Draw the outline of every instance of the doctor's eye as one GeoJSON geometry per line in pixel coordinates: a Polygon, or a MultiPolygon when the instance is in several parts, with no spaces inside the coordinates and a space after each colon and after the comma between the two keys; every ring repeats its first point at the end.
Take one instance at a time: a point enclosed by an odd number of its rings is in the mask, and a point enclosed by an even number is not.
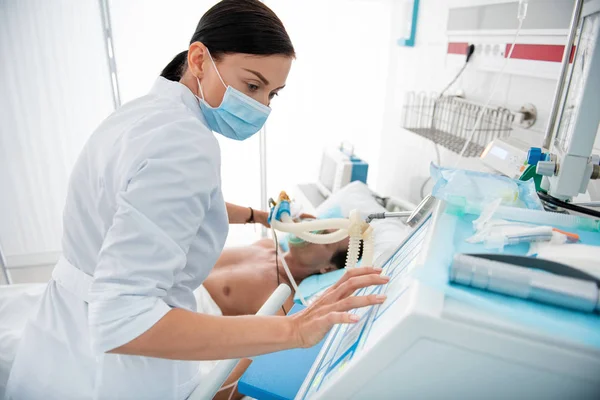
{"type": "Polygon", "coordinates": [[[276,92],[271,93],[269,95],[269,99],[271,100],[276,96],[278,96],[278,93],[276,92]]]}
{"type": "Polygon", "coordinates": [[[251,83],[248,83],[247,86],[249,91],[252,92],[256,92],[259,88],[260,87],[256,85],[251,83]]]}

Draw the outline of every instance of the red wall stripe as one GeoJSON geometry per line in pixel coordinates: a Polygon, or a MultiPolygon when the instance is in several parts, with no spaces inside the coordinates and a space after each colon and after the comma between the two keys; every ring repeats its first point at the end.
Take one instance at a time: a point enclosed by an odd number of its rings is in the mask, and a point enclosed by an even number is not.
{"type": "MultiPolygon", "coordinates": [[[[537,61],[557,62],[561,62],[564,49],[563,45],[530,44],[516,44],[512,54],[511,58],[517,59],[537,61]]],[[[448,42],[447,54],[452,54],[465,55],[469,44],[465,42],[448,42]]],[[[511,44],[506,44],[505,53],[505,57],[507,57],[510,50],[511,44]]],[[[573,46],[570,57],[570,62],[573,62],[575,51],[575,46],[573,46]]]]}
{"type": "MultiPolygon", "coordinates": [[[[565,46],[561,45],[528,44],[516,44],[512,54],[510,58],[518,59],[538,61],[557,62],[561,62],[565,46]]],[[[506,44],[505,57],[507,57],[510,50],[511,44],[506,44]]],[[[573,61],[575,46],[573,46],[570,57],[570,62],[573,61]]]]}
{"type": "Polygon", "coordinates": [[[456,43],[448,43],[448,47],[447,52],[449,54],[455,54],[466,55],[467,47],[470,45],[467,43],[461,43],[463,42],[458,43],[454,42],[456,43]]]}

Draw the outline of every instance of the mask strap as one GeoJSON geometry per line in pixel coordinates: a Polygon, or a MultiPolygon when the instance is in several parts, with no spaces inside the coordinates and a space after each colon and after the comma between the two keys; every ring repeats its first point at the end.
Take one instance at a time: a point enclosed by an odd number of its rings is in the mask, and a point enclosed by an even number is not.
{"type": "Polygon", "coordinates": [[[214,67],[216,72],[224,87],[227,88],[227,86],[223,80],[220,74],[212,57],[207,47],[206,49],[213,66],[214,67]]]}
{"type": "MultiPolygon", "coordinates": [[[[203,90],[202,89],[199,78],[197,76],[196,78],[197,82],[200,95],[202,100],[204,100],[203,90]]],[[[196,97],[198,97],[197,95],[196,97]]]]}

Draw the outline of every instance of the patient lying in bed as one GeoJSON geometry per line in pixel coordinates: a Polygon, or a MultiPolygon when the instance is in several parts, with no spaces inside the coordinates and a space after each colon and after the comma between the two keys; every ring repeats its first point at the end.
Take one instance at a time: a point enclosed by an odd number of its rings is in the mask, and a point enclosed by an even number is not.
{"type": "MultiPolygon", "coordinates": [[[[276,262],[275,246],[271,240],[265,239],[244,247],[225,249],[204,284],[195,292],[199,312],[217,315],[232,315],[255,314],[278,285],[278,280],[291,286],[280,261],[276,262]]],[[[44,288],[43,284],[13,286],[4,288],[5,296],[0,301],[0,343],[0,398],[2,398],[17,343],[28,316],[32,311],[44,288]]],[[[306,243],[278,249],[279,260],[284,257],[297,283],[310,276],[342,268],[345,264],[348,239],[338,243],[326,245],[317,245],[306,243]]],[[[236,369],[227,383],[237,380],[250,363],[245,359],[236,369]]],[[[217,364],[212,361],[206,361],[202,368],[207,372],[217,364]]],[[[292,306],[293,300],[290,296],[283,307],[288,312],[292,306]]],[[[230,390],[220,392],[217,398],[229,399],[230,390]]],[[[241,398],[236,392],[232,398],[241,398]]]]}
{"type": "MultiPolygon", "coordinates": [[[[255,314],[280,283],[285,283],[292,288],[281,261],[284,258],[297,284],[311,275],[321,274],[342,268],[345,266],[349,238],[334,244],[321,245],[306,243],[295,245],[282,244],[277,251],[272,240],[264,239],[245,247],[225,249],[210,274],[199,289],[195,293],[199,312],[230,316],[255,314]]],[[[243,359],[224,384],[224,389],[236,381],[250,364],[249,360],[243,359]]],[[[217,394],[216,399],[239,399],[243,397],[234,389],[227,388],[217,394]]],[[[294,292],[286,301],[279,314],[287,313],[293,305],[294,292]]],[[[206,372],[215,365],[205,364],[206,372]]]]}
{"type": "MultiPolygon", "coordinates": [[[[275,289],[279,283],[285,283],[292,288],[280,258],[284,258],[294,278],[298,284],[307,277],[343,268],[345,264],[348,244],[348,238],[337,243],[323,245],[304,243],[297,245],[281,246],[277,254],[280,260],[276,260],[276,253],[274,243],[268,239],[264,239],[246,247],[233,248],[225,249],[212,271],[196,295],[199,306],[199,312],[213,301],[223,315],[232,316],[250,314],[255,314],[275,289]],[[207,298],[204,289],[208,292],[211,298],[207,298]]],[[[283,307],[286,312],[293,306],[293,294],[287,300],[283,307]]]]}

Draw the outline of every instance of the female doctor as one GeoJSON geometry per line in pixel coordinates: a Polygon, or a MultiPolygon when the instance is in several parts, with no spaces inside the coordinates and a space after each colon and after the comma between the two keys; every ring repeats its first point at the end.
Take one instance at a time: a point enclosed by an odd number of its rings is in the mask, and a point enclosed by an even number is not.
{"type": "MultiPolygon", "coordinates": [[[[230,223],[243,223],[252,220],[251,210],[225,203],[221,191],[220,150],[213,132],[235,140],[246,140],[262,127],[270,112],[270,101],[284,87],[295,51],[279,18],[258,0],[223,0],[208,11],[200,20],[187,52],[179,54],[156,81],[150,93],[121,107],[104,121],[90,137],[72,172],[64,213],[63,257],[57,264],[35,316],[29,321],[19,346],[8,383],[7,396],[12,399],[185,399],[202,380],[197,361],[246,357],[286,349],[312,346],[322,339],[334,324],[357,322],[347,310],[383,302],[382,298],[350,296],[356,289],[386,282],[375,268],[359,268],[346,273],[342,280],[306,310],[292,316],[262,316],[220,317],[197,313],[193,292],[208,275],[223,248],[230,223]]],[[[265,213],[254,213],[254,220],[266,224],[265,213]]]]}

